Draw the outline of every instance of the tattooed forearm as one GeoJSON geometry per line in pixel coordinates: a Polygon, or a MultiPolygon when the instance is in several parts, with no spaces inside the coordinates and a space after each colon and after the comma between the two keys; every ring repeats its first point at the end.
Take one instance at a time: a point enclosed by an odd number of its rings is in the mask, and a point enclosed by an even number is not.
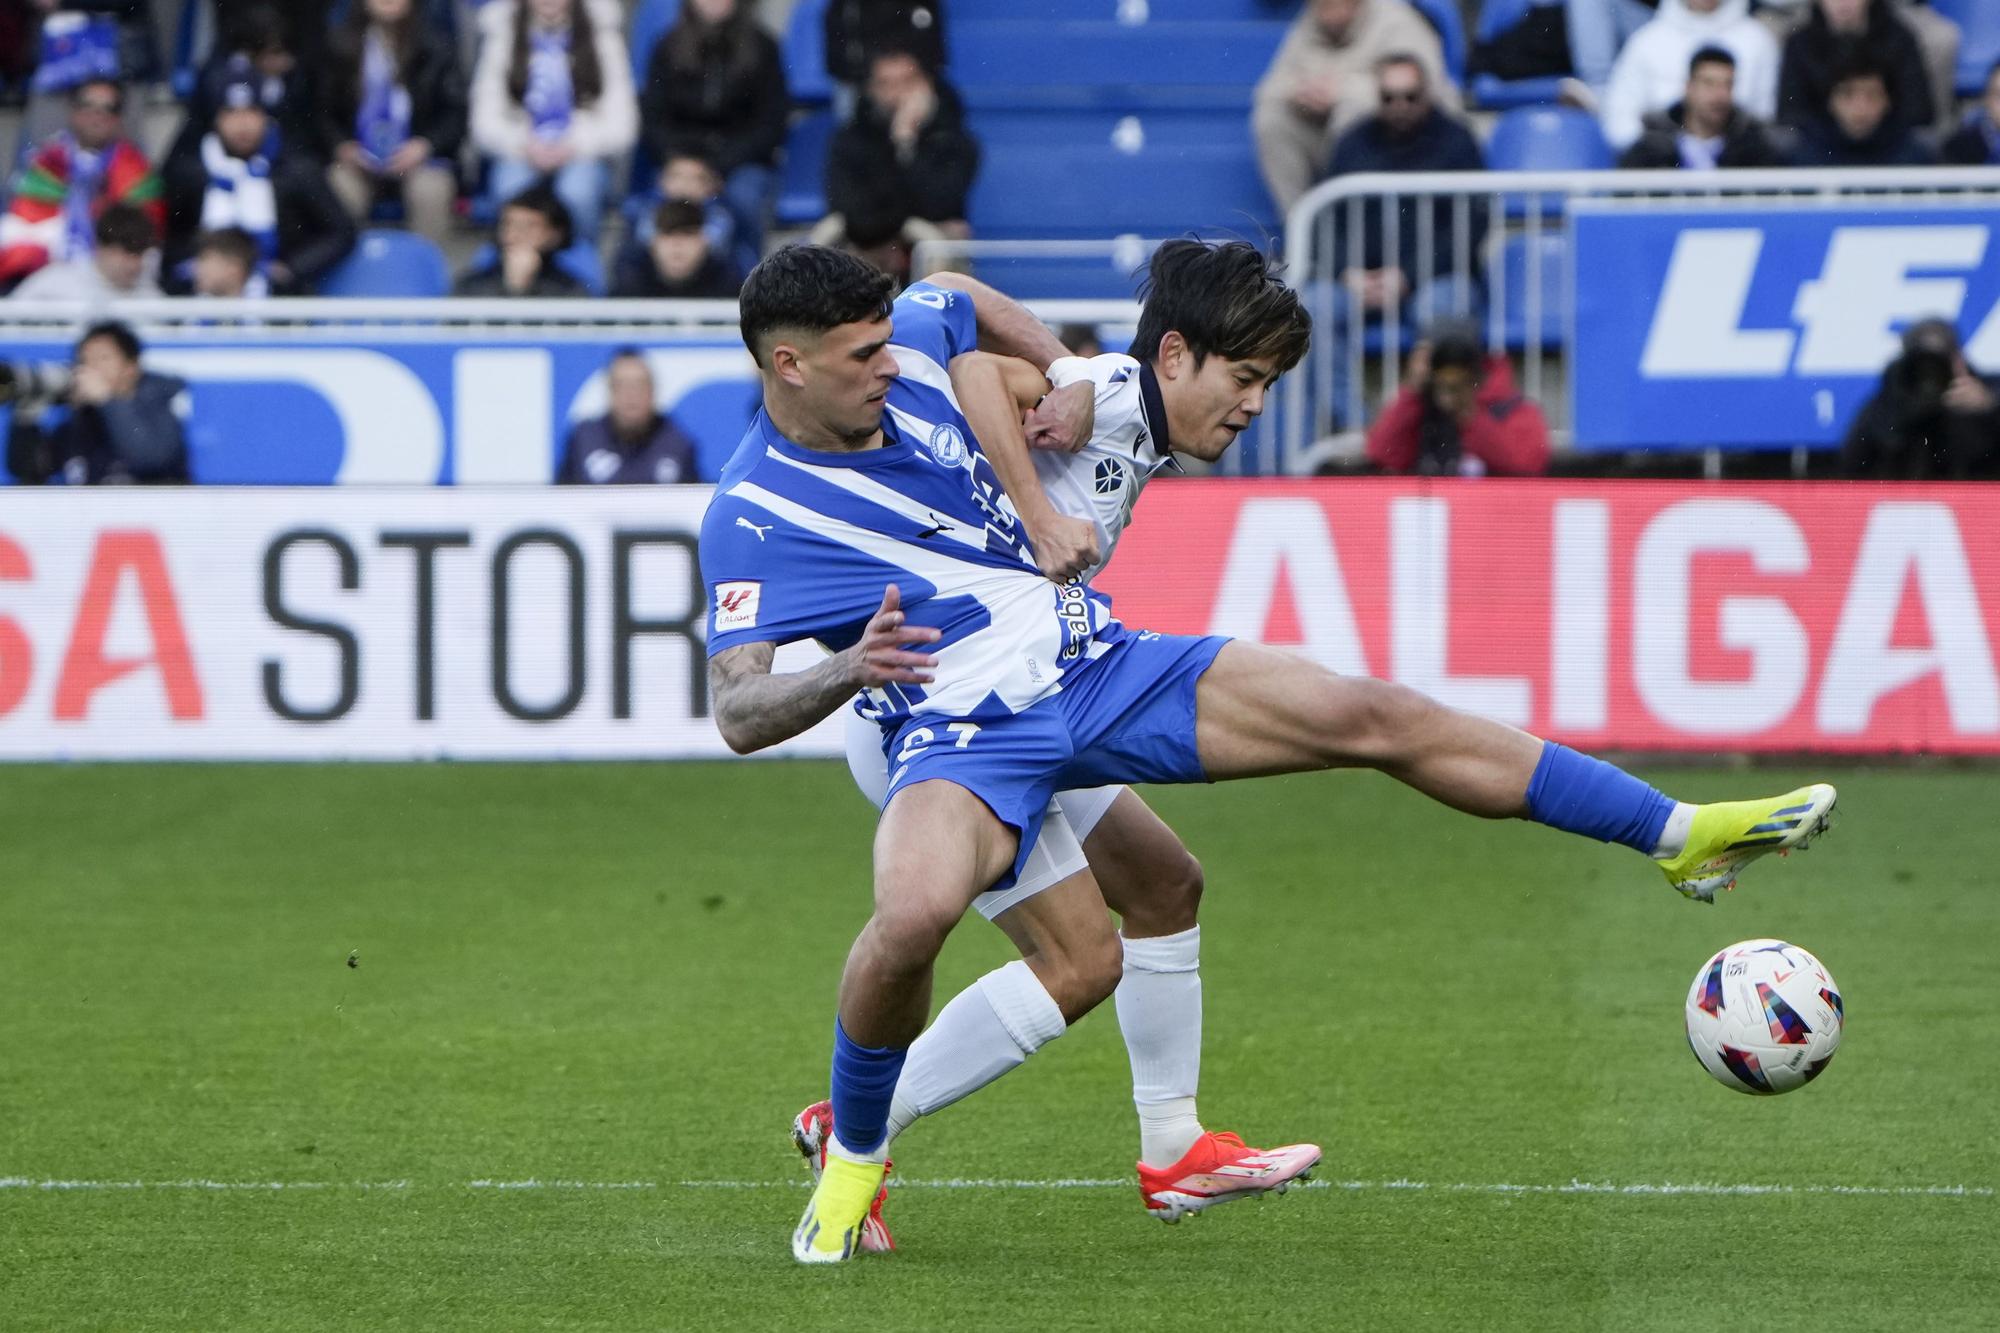
{"type": "Polygon", "coordinates": [[[716,723],[726,743],[737,754],[747,754],[802,734],[835,711],[857,692],[850,653],[834,654],[807,671],[774,675],[770,671],[776,648],[770,644],[749,644],[719,653],[709,662],[710,689],[716,723]]]}

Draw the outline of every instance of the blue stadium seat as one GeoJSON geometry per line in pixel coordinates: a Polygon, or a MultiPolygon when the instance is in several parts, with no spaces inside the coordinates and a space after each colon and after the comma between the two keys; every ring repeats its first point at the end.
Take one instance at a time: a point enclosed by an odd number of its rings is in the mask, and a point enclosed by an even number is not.
{"type": "Polygon", "coordinates": [[[818,110],[800,119],[792,126],[788,136],[775,204],[775,218],[779,224],[787,226],[810,226],[826,216],[824,181],[829,145],[836,124],[831,110],[818,110]]]}
{"type": "Polygon", "coordinates": [[[1468,51],[1463,25],[1456,0],[1411,0],[1412,4],[1437,32],[1442,47],[1445,67],[1454,83],[1461,88],[1465,88],[1468,51]]]}
{"type": "Polygon", "coordinates": [[[673,28],[678,18],[682,0],[639,0],[627,31],[635,87],[643,92],[646,74],[653,50],[659,39],[673,28]]]}
{"type": "Polygon", "coordinates": [[[1544,171],[1609,169],[1614,159],[1595,118],[1578,109],[1566,107],[1522,107],[1509,110],[1498,118],[1486,148],[1487,165],[1494,170],[1544,171]]]}
{"type": "Polygon", "coordinates": [[[1957,91],[1964,96],[1975,97],[1982,94],[1989,73],[2000,56],[2000,7],[1991,0],[1932,0],[1933,8],[1959,25],[1961,36],[1957,73],[1957,91]]]}
{"type": "Polygon", "coordinates": [[[370,230],[362,233],[352,253],[320,282],[317,294],[329,297],[357,298],[438,297],[449,293],[451,280],[445,257],[436,245],[421,235],[397,230],[370,230]]]}
{"type": "Polygon", "coordinates": [[[1040,22],[1070,21],[1121,22],[1134,26],[1147,22],[1294,20],[1300,12],[1300,0],[947,0],[948,22],[1008,19],[1040,22]]]}
{"type": "Polygon", "coordinates": [[[1130,153],[1099,142],[990,146],[971,195],[969,213],[975,236],[992,239],[1099,237],[1127,234],[1160,237],[1197,229],[1227,230],[1252,237],[1276,227],[1272,206],[1251,152],[1241,143],[1173,143],[1154,138],[1130,153]]]}
{"type": "Polygon", "coordinates": [[[1532,238],[1523,234],[1510,235],[1503,244],[1498,267],[1505,308],[1500,326],[1507,349],[1519,350],[1537,342],[1547,350],[1562,346],[1565,317],[1566,268],[1568,261],[1567,236],[1546,231],[1532,238]],[[1527,305],[1532,276],[1534,289],[1539,290],[1539,312],[1531,327],[1527,305]],[[1530,254],[1539,255],[1539,273],[1530,275],[1530,254]]]}
{"type": "Polygon", "coordinates": [[[953,21],[947,24],[951,79],[972,107],[1048,107],[1117,109],[1248,110],[1252,88],[1268,66],[1287,28],[1283,22],[1152,22],[1135,26],[1111,22],[953,21]]]}
{"type": "Polygon", "coordinates": [[[782,42],[782,55],[789,92],[795,102],[810,106],[825,106],[831,101],[833,86],[826,68],[824,18],[828,0],[798,0],[791,14],[782,42]]]}
{"type": "MultiPolygon", "coordinates": [[[[1475,105],[1490,109],[1505,109],[1523,106],[1551,105],[1556,102],[1562,78],[1558,76],[1505,81],[1487,73],[1473,78],[1468,94],[1475,105]]],[[[1486,43],[1520,23],[1530,9],[1553,0],[1484,0],[1476,31],[1476,43],[1486,43]]]]}
{"type": "Polygon", "coordinates": [[[1194,143],[1233,144],[1246,153],[1252,149],[1246,115],[1211,111],[1151,110],[1140,112],[1090,109],[992,108],[971,113],[968,124],[984,148],[1061,143],[1114,144],[1157,140],[1164,144],[1194,143]]]}

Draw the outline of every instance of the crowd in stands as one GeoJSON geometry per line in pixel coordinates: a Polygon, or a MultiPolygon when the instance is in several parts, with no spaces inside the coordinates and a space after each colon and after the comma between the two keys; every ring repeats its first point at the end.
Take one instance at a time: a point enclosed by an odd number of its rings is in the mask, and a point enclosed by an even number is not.
{"type": "MultiPolygon", "coordinates": [[[[461,297],[729,298],[774,238],[774,206],[801,116],[787,82],[797,70],[755,0],[19,0],[0,6],[0,85],[22,100],[22,136],[0,225],[0,287],[18,300],[312,294],[344,264],[367,228],[394,226],[470,254],[450,288],[461,297]],[[214,40],[177,72],[159,51],[158,10],[197,5],[214,40]],[[173,81],[182,116],[156,161],[143,146],[140,111],[173,81]]],[[[2000,163],[2000,69],[1960,112],[1957,27],[1921,0],[1521,0],[1515,24],[1462,49],[1492,0],[1268,0],[1269,19],[1294,18],[1252,93],[1242,159],[1260,172],[1276,219],[1320,180],[1360,172],[1481,171],[1488,110],[1469,76],[1552,80],[1549,97],[1595,116],[1607,162],[1652,170],[2000,163]]],[[[982,123],[953,82],[946,40],[950,0],[822,0],[816,29],[833,112],[822,180],[824,212],[788,233],[846,246],[903,275],[918,244],[971,235],[982,123]]],[[[1428,335],[1368,448],[1383,466],[1535,471],[1548,456],[1539,411],[1519,411],[1510,373],[1433,330],[1438,321],[1480,315],[1489,224],[1483,203],[1452,219],[1446,202],[1402,199],[1389,217],[1374,207],[1337,221],[1331,302],[1338,327],[1394,320],[1428,335]]],[[[606,470],[606,444],[577,464],[575,480],[606,470]]],[[[1343,402],[1350,358],[1339,355],[1333,401],[1343,402]]],[[[633,420],[605,438],[636,438],[633,420]]]]}

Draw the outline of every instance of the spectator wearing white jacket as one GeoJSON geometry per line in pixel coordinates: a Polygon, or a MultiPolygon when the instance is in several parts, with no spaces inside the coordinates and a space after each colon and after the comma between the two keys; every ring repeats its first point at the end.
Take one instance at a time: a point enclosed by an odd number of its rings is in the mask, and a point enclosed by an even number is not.
{"type": "Polygon", "coordinates": [[[1776,110],[1780,52],[1769,28],[1749,16],[1750,0],[1660,0],[1657,16],[1628,39],[1615,62],[1603,97],[1600,116],[1605,137],[1613,149],[1621,152],[1641,135],[1646,114],[1666,110],[1682,97],[1693,52],[1707,45],[1727,50],[1736,60],[1735,104],[1761,120],[1770,121],[1776,110]]]}
{"type": "Polygon", "coordinates": [[[505,199],[547,179],[571,212],[579,237],[595,240],[610,183],[610,160],[629,150],[637,138],[638,112],[618,0],[493,0],[480,11],[481,48],[475,69],[471,99],[471,133],[477,147],[492,158],[490,190],[505,199]]]}

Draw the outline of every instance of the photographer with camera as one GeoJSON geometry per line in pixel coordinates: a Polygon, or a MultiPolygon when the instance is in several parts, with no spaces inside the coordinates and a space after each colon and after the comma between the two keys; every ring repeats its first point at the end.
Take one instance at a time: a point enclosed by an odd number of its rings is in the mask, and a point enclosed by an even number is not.
{"type": "Polygon", "coordinates": [[[109,322],[91,326],[77,343],[71,367],[0,363],[0,401],[15,408],[7,446],[7,467],[18,482],[29,483],[59,481],[71,484],[185,484],[191,480],[181,415],[185,381],[146,371],[141,366],[142,345],[125,324],[109,322]]]}
{"type": "Polygon", "coordinates": [[[1878,390],[1856,414],[1843,447],[1842,470],[1846,477],[1875,480],[1962,480],[1994,477],[2000,469],[2000,381],[1973,373],[1964,357],[1956,328],[1948,320],[1934,318],[1918,321],[1904,332],[1901,354],[1886,367],[1878,390]]]}
{"type": "Polygon", "coordinates": [[[1368,460],[1384,471],[1425,475],[1540,475],[1547,470],[1551,445],[1546,420],[1540,406],[1519,393],[1507,357],[1486,354],[1477,326],[1468,320],[1438,320],[1410,353],[1401,390],[1367,434],[1368,460]]]}

